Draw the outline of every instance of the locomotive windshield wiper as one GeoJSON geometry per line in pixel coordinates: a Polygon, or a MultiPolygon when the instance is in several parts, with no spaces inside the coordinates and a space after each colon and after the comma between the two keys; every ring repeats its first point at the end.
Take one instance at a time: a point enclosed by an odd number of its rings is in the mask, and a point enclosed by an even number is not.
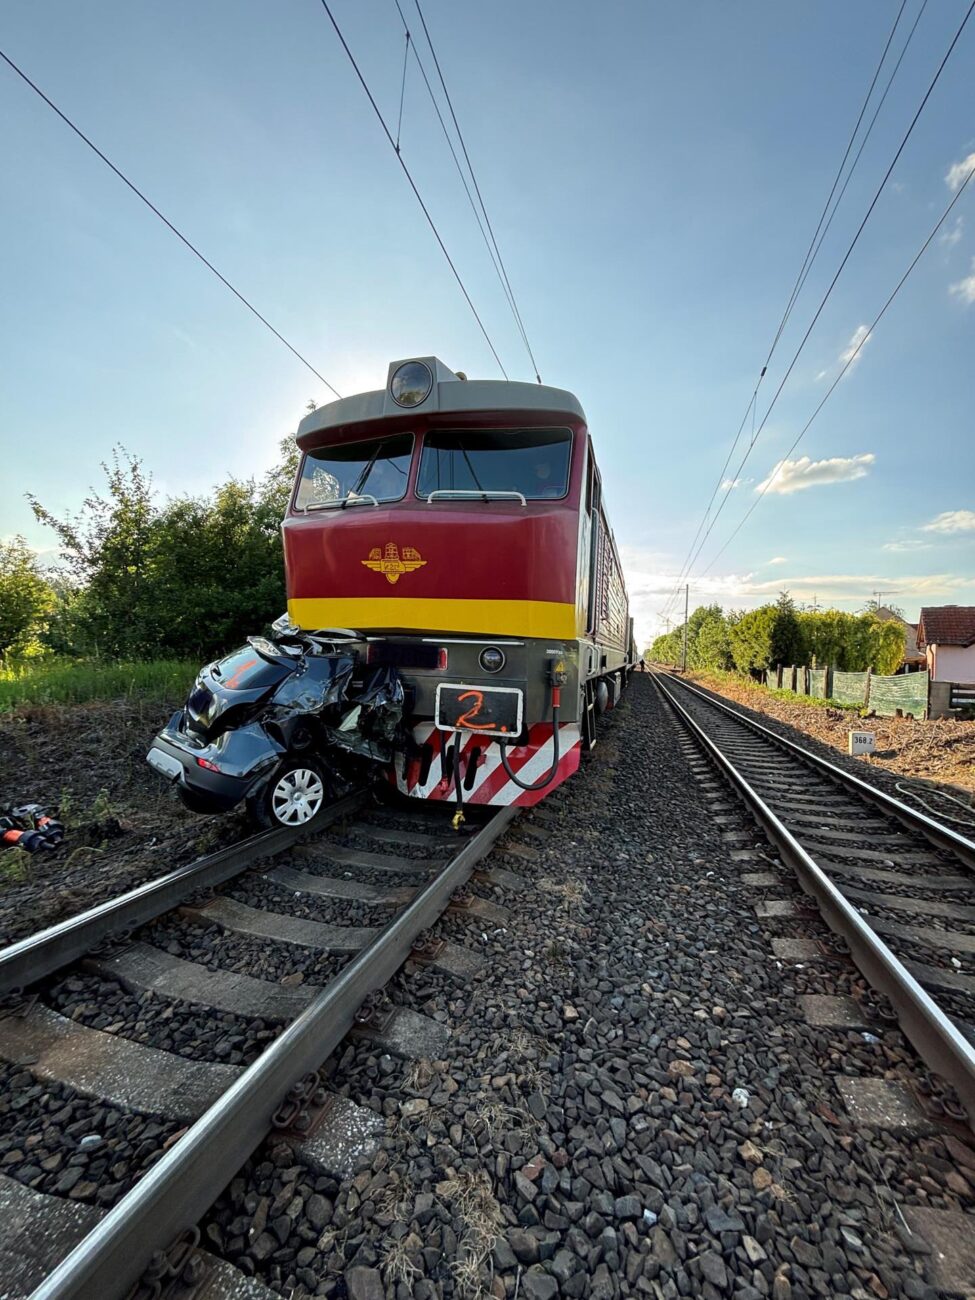
{"type": "MultiPolygon", "coordinates": [[[[382,450],[388,443],[390,439],[381,439],[377,443],[372,455],[358,476],[356,481],[342,502],[342,508],[346,507],[353,499],[364,500],[368,498],[370,494],[361,494],[360,490],[366,482],[382,450]]],[[[379,505],[376,498],[372,497],[373,504],[379,505]]]]}
{"type": "Polygon", "coordinates": [[[472,478],[477,487],[482,493],[485,500],[489,499],[477,475],[466,449],[460,444],[460,449],[466,464],[470,472],[472,478]]]}

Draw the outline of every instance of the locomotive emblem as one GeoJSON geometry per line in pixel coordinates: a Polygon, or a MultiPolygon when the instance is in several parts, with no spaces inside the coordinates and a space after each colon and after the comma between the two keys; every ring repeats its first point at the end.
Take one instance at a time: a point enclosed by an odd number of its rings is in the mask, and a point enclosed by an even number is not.
{"type": "Polygon", "coordinates": [[[395,584],[403,574],[412,572],[427,563],[414,547],[404,546],[401,554],[395,542],[388,542],[384,549],[377,547],[370,549],[369,558],[360,562],[377,573],[382,573],[390,584],[395,584]]]}

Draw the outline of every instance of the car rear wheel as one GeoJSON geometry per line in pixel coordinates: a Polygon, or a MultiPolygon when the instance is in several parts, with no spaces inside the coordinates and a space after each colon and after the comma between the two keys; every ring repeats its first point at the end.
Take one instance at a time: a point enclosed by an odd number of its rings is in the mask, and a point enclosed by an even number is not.
{"type": "Polygon", "coordinates": [[[310,824],[330,800],[329,786],[321,767],[314,758],[303,756],[287,759],[276,771],[262,791],[248,801],[248,809],[255,821],[261,826],[297,829],[310,824]]]}

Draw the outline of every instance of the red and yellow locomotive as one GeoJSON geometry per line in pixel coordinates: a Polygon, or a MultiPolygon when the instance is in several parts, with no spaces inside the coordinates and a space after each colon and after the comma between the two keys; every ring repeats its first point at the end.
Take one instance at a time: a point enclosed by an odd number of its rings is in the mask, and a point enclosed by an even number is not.
{"type": "Polygon", "coordinates": [[[632,631],[619,559],[602,504],[600,480],[582,407],[568,391],[524,383],[467,380],[431,357],[392,363],[385,388],[332,402],[304,418],[296,435],[302,458],[283,528],[289,608],[273,639],[250,637],[245,648],[203,668],[187,701],[156,738],[147,760],[174,783],[185,804],[199,811],[225,811],[245,799],[260,822],[297,826],[310,821],[333,794],[380,766],[403,794],[416,798],[493,806],[534,804],[578,768],[581,750],[594,746],[596,716],[615,702],[634,663],[632,631]]]}
{"type": "Polygon", "coordinates": [[[578,768],[581,748],[595,745],[595,715],[614,703],[633,665],[632,633],[619,558],[602,505],[600,479],[581,404],[571,393],[551,387],[506,381],[468,381],[433,357],[391,363],[385,389],[337,400],[303,419],[296,437],[303,456],[284,532],[290,620],[302,629],[348,628],[364,636],[368,663],[394,665],[411,690],[412,746],[395,767],[400,791],[424,799],[454,798],[458,762],[463,802],[489,805],[534,803],[578,768]]]}

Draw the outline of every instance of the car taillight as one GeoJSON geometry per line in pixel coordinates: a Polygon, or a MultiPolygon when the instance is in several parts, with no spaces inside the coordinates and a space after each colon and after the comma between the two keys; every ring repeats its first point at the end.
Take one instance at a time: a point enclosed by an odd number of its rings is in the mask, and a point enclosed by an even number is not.
{"type": "Polygon", "coordinates": [[[198,765],[207,770],[220,773],[220,767],[210,760],[199,756],[196,761],[198,765]]]}

